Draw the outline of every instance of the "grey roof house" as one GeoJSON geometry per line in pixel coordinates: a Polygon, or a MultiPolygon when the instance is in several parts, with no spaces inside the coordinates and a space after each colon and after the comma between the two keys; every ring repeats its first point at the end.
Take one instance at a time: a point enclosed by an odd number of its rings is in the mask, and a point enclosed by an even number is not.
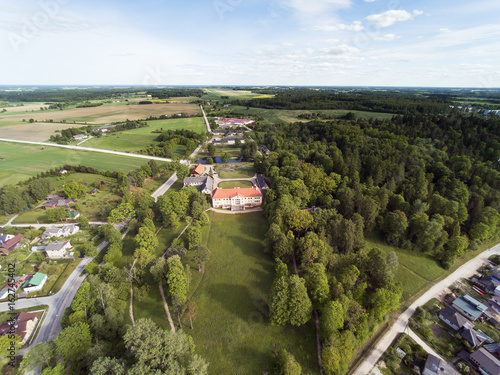
{"type": "Polygon", "coordinates": [[[473,362],[478,366],[482,373],[490,375],[500,375],[500,361],[490,353],[486,350],[484,348],[480,348],[480,349],[473,353],[470,358],[472,362],[473,362]]]}
{"type": "Polygon", "coordinates": [[[449,326],[456,331],[460,330],[461,328],[465,327],[470,329],[474,327],[473,323],[459,313],[451,307],[447,307],[439,312],[439,318],[449,326]]]}

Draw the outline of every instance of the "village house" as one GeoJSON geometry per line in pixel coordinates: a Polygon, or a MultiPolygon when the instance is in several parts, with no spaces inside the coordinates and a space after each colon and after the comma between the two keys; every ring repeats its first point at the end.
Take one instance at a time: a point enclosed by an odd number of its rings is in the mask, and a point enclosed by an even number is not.
{"type": "Polygon", "coordinates": [[[71,199],[63,199],[63,198],[56,195],[57,196],[49,196],[52,198],[47,197],[47,201],[44,205],[45,210],[49,209],[61,207],[64,207],[75,202],[71,199]]]}
{"type": "Polygon", "coordinates": [[[78,225],[73,224],[69,224],[64,226],[60,228],[52,227],[54,228],[49,228],[44,231],[41,236],[41,239],[48,239],[56,237],[67,237],[75,234],[78,233],[79,229],[78,225]]]}
{"type": "Polygon", "coordinates": [[[26,312],[21,312],[16,318],[13,331],[10,324],[6,324],[0,327],[0,335],[6,335],[12,332],[17,335],[21,337],[21,344],[24,345],[30,338],[35,330],[38,322],[38,318],[36,313],[26,312]]]}
{"type": "Polygon", "coordinates": [[[487,309],[488,307],[475,299],[468,295],[464,295],[466,296],[461,296],[455,299],[452,304],[453,308],[464,315],[464,316],[473,321],[477,320],[487,309]]]}
{"type": "Polygon", "coordinates": [[[213,179],[209,176],[204,176],[200,177],[188,177],[184,178],[183,182],[183,186],[185,187],[194,186],[201,186],[201,189],[202,193],[206,194],[210,194],[212,193],[213,185],[213,179]]]}
{"type": "Polygon", "coordinates": [[[462,338],[463,339],[467,341],[473,348],[480,346],[485,342],[492,339],[485,335],[480,332],[473,329],[469,329],[464,327],[459,333],[462,338]]]}
{"type": "Polygon", "coordinates": [[[439,318],[445,323],[456,331],[460,330],[464,327],[469,328],[473,328],[474,324],[451,307],[447,307],[439,312],[439,318]]]}
{"type": "Polygon", "coordinates": [[[20,234],[19,234],[5,242],[0,246],[0,254],[3,255],[7,255],[14,250],[15,250],[20,247],[20,242],[24,237],[24,235],[20,234]]]}
{"type": "Polygon", "coordinates": [[[496,277],[488,276],[487,277],[483,277],[477,281],[478,284],[485,289],[488,293],[500,296],[500,282],[496,277]]]}
{"type": "Polygon", "coordinates": [[[14,238],[15,236],[11,234],[4,234],[0,233],[0,246],[7,242],[8,241],[14,238]]]}
{"type": "Polygon", "coordinates": [[[68,249],[69,251],[72,247],[70,241],[56,241],[47,245],[47,246],[45,250],[48,258],[61,258],[67,255],[68,249]]]}
{"type": "Polygon", "coordinates": [[[449,366],[448,363],[433,355],[429,354],[426,361],[422,375],[458,375],[459,373],[449,366]]]}
{"type": "Polygon", "coordinates": [[[233,211],[238,211],[257,206],[261,206],[263,201],[263,195],[261,191],[256,185],[251,188],[240,188],[238,187],[230,189],[225,189],[217,188],[213,191],[212,198],[212,206],[215,208],[231,209],[233,211]]]}
{"type": "Polygon", "coordinates": [[[470,356],[471,361],[477,365],[483,374],[494,375],[500,375],[500,361],[490,353],[483,348],[479,349],[470,356]]]}
{"type": "Polygon", "coordinates": [[[22,285],[23,290],[27,293],[36,292],[42,290],[43,286],[44,286],[48,278],[49,277],[45,274],[38,272],[37,272],[22,285]]]}
{"type": "Polygon", "coordinates": [[[198,177],[202,175],[204,171],[204,166],[201,164],[199,164],[192,170],[191,175],[193,177],[198,177]]]}

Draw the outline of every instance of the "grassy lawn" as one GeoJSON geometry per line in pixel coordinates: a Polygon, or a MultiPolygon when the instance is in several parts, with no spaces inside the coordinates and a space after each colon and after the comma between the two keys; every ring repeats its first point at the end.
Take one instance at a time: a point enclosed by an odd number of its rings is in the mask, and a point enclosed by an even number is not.
{"type": "Polygon", "coordinates": [[[225,181],[219,183],[218,186],[220,188],[228,189],[236,187],[245,188],[250,188],[254,185],[249,181],[225,181]]]}
{"type": "Polygon", "coordinates": [[[316,352],[314,328],[311,323],[299,328],[270,326],[268,319],[267,299],[274,277],[273,262],[269,256],[263,252],[262,239],[267,228],[267,223],[259,214],[227,215],[213,214],[207,246],[211,249],[211,259],[205,269],[203,278],[194,292],[198,313],[194,323],[194,330],[189,330],[197,347],[197,352],[210,362],[210,374],[256,374],[271,371],[274,360],[273,351],[278,351],[285,347],[293,353],[302,366],[304,374],[317,372],[316,352]]]}
{"type": "MultiPolygon", "coordinates": [[[[76,268],[78,266],[82,259],[81,258],[77,258],[72,261],[68,262],[66,266],[59,276],[52,285],[50,289],[49,290],[50,294],[54,294],[58,292],[63,286],[67,279],[76,268]]],[[[44,291],[43,289],[42,292],[44,291]]]]}
{"type": "Polygon", "coordinates": [[[60,167],[65,164],[74,165],[84,165],[102,170],[121,171],[127,172],[134,169],[137,169],[148,160],[111,154],[105,155],[101,153],[71,150],[54,147],[47,147],[41,146],[0,142],[0,186],[8,184],[15,184],[48,169],[60,167]]]}
{"type": "Polygon", "coordinates": [[[232,164],[221,164],[216,166],[216,171],[221,179],[238,178],[249,178],[254,176],[255,172],[252,163],[236,163],[232,164]]]}
{"type": "MultiPolygon", "coordinates": [[[[153,130],[173,130],[182,129],[191,130],[200,133],[204,133],[206,128],[205,127],[204,117],[191,117],[189,118],[167,119],[161,120],[157,120],[147,121],[148,126],[150,127],[146,128],[134,129],[137,131],[142,131],[145,135],[148,129],[153,130]]],[[[136,133],[139,134],[143,134],[140,132],[136,133]]]]}

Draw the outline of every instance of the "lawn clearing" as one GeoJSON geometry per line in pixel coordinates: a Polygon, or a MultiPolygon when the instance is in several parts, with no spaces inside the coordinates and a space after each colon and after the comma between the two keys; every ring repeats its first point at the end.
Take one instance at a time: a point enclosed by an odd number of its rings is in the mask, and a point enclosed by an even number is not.
{"type": "Polygon", "coordinates": [[[223,179],[238,178],[252,178],[255,174],[255,170],[251,163],[230,163],[226,164],[218,164],[216,167],[216,172],[219,173],[219,178],[223,179]]]}
{"type": "Polygon", "coordinates": [[[211,259],[205,269],[203,277],[194,294],[198,312],[194,323],[194,329],[188,332],[194,339],[198,353],[210,362],[210,374],[260,374],[266,371],[271,372],[274,361],[274,352],[286,348],[292,352],[302,366],[304,374],[318,372],[316,354],[315,331],[311,322],[299,328],[271,326],[269,322],[267,300],[274,277],[274,262],[263,250],[262,240],[268,224],[259,214],[246,214],[234,215],[212,214],[212,221],[207,245],[211,251],[211,259]]]}
{"type": "Polygon", "coordinates": [[[221,188],[225,189],[229,189],[237,187],[244,188],[250,188],[253,186],[252,182],[248,181],[223,181],[218,184],[218,187],[221,188]]]}
{"type": "Polygon", "coordinates": [[[141,165],[145,164],[148,160],[136,158],[109,154],[105,155],[101,153],[71,150],[54,147],[49,147],[33,145],[17,144],[5,142],[0,142],[0,186],[8,184],[15,184],[39,173],[50,169],[60,167],[66,164],[71,165],[84,165],[102,170],[121,171],[127,172],[134,169],[138,169],[141,165]]]}

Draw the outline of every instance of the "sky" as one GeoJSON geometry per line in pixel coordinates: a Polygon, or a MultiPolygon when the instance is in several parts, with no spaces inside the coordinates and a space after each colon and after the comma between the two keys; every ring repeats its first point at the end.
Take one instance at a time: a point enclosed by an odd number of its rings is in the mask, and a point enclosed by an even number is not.
{"type": "Polygon", "coordinates": [[[0,85],[215,85],[364,86],[463,87],[500,88],[500,0],[177,0],[147,0],[143,1],[115,0],[0,0],[0,85]]]}

